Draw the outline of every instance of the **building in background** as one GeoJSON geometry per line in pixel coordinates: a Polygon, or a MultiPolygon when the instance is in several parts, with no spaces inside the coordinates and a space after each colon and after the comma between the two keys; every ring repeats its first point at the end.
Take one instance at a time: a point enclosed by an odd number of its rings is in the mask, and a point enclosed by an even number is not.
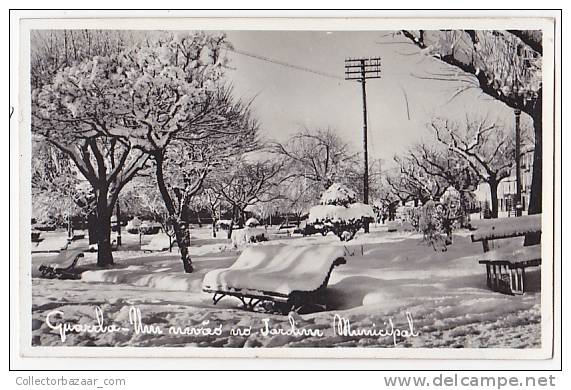
{"type": "MultiPolygon", "coordinates": [[[[498,187],[498,206],[499,212],[507,212],[509,217],[515,212],[516,184],[516,167],[514,166],[511,171],[510,176],[502,180],[498,187]]],[[[531,189],[533,165],[533,148],[525,151],[521,159],[521,200],[524,212],[527,211],[531,194],[531,189]]],[[[491,201],[490,189],[488,183],[480,183],[475,191],[476,197],[480,204],[482,210],[490,207],[491,201]]]]}

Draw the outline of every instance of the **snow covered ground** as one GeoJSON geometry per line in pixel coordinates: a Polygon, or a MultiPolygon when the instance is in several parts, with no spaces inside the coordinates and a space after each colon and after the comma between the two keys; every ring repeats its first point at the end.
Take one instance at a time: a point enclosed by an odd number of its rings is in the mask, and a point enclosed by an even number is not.
{"type": "MultiPolygon", "coordinates": [[[[426,347],[485,348],[489,347],[538,348],[541,341],[539,269],[528,271],[530,292],[522,296],[508,296],[487,290],[485,283],[485,268],[476,261],[482,253],[481,244],[471,243],[468,232],[458,232],[454,237],[454,242],[446,252],[436,252],[421,241],[421,236],[407,232],[388,233],[384,227],[377,227],[368,236],[361,233],[350,243],[342,243],[333,235],[304,237],[288,236],[269,229],[270,241],[254,245],[292,244],[300,245],[327,244],[342,247],[348,263],[337,267],[331,275],[326,295],[329,311],[287,316],[241,310],[238,299],[227,297],[214,306],[212,296],[201,291],[203,276],[211,270],[230,267],[240,254],[222,232],[216,240],[211,238],[207,228],[193,230],[191,253],[196,272],[184,275],[177,252],[146,253],[140,252],[139,237],[123,234],[124,250],[114,253],[116,265],[113,269],[102,270],[95,267],[96,254],[88,253],[81,263],[85,270],[80,281],[47,280],[34,277],[32,283],[33,345],[256,347],[315,347],[348,346],[371,347],[426,347]],[[392,321],[394,329],[409,329],[413,323],[415,335],[411,337],[397,337],[375,334],[358,336],[336,332],[333,323],[336,315],[350,321],[352,329],[385,329],[392,321]],[[63,343],[59,328],[51,329],[46,322],[46,316],[51,313],[55,323],[97,324],[99,314],[105,325],[114,324],[131,330],[113,332],[69,331],[63,343]],[[163,330],[163,334],[134,330],[131,322],[139,309],[142,323],[163,330]],[[236,334],[233,330],[251,327],[251,335],[236,334]],[[54,316],[54,309],[63,313],[63,319],[54,316]],[[284,329],[266,334],[259,330],[284,329]],[[290,329],[296,328],[307,332],[285,332],[290,329]],[[200,332],[200,328],[210,328],[213,332],[200,332]]],[[[33,270],[50,255],[33,255],[33,270]]],[[[521,245],[522,239],[503,240],[503,244],[516,247],[521,245]]],[[[151,240],[145,237],[143,244],[151,240]]]]}

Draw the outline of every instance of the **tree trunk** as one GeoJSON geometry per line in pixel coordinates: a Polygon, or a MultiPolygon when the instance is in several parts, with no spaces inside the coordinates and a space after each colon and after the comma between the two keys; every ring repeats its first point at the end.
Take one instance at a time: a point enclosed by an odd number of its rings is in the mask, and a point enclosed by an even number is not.
{"type": "Polygon", "coordinates": [[[68,239],[71,241],[73,237],[73,233],[72,220],[71,214],[69,214],[67,218],[67,229],[68,239]]]}
{"type": "Polygon", "coordinates": [[[239,216],[238,225],[240,229],[244,227],[245,221],[245,213],[244,209],[241,209],[239,212],[239,216]]]}
{"type": "Polygon", "coordinates": [[[535,143],[533,161],[533,167],[531,189],[531,194],[529,203],[528,214],[537,214],[542,212],[542,107],[541,98],[539,98],[534,108],[532,115],[534,130],[534,137],[535,143]]]}
{"type": "Polygon", "coordinates": [[[97,265],[100,267],[107,267],[113,265],[113,259],[111,241],[111,218],[113,207],[108,205],[108,188],[98,188],[96,209],[97,221],[97,245],[98,249],[97,260],[97,265]]]}
{"type": "Polygon", "coordinates": [[[193,270],[188,248],[190,245],[190,235],[188,225],[180,219],[177,213],[172,199],[165,184],[163,170],[164,156],[160,153],[155,155],[157,184],[162,197],[175,233],[175,239],[176,239],[184,269],[186,273],[191,273],[193,270]]]}
{"type": "Polygon", "coordinates": [[[111,237],[111,224],[110,217],[98,216],[99,230],[99,236],[97,246],[97,265],[100,267],[106,267],[111,266],[114,264],[112,252],[111,237]]]}
{"type": "MultiPolygon", "coordinates": [[[[534,109],[534,114],[532,116],[534,127],[535,143],[533,161],[533,165],[531,189],[531,193],[528,210],[528,215],[537,214],[542,213],[542,111],[541,113],[542,108],[541,97],[540,97],[534,109]]],[[[540,244],[541,240],[541,233],[528,233],[525,238],[524,246],[540,244]]]]}
{"type": "Polygon", "coordinates": [[[216,218],[213,217],[212,220],[212,237],[215,238],[216,238],[216,218]]]}
{"type": "Polygon", "coordinates": [[[96,210],[94,210],[89,213],[87,220],[88,228],[88,236],[89,244],[90,246],[98,243],[99,231],[98,220],[96,210]]]}
{"type": "Polygon", "coordinates": [[[494,178],[489,178],[487,182],[488,182],[490,188],[491,202],[491,218],[498,218],[498,188],[499,182],[494,178]]]}
{"type": "Polygon", "coordinates": [[[236,206],[233,206],[232,208],[232,212],[230,220],[230,225],[228,229],[227,238],[230,239],[231,239],[233,228],[235,218],[236,214],[236,206]]]}
{"type": "Polygon", "coordinates": [[[172,223],[175,234],[176,241],[179,248],[181,259],[185,273],[193,273],[193,268],[191,258],[189,253],[190,241],[190,233],[189,228],[187,223],[178,218],[173,218],[172,223]]]}

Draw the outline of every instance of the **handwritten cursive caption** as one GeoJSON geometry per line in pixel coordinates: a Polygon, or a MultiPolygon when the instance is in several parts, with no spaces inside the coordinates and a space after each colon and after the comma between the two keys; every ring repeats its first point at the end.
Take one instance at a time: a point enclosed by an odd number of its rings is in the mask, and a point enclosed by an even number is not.
{"type": "Polygon", "coordinates": [[[406,323],[404,327],[396,327],[391,317],[383,322],[382,326],[378,326],[374,323],[366,327],[355,327],[349,319],[337,314],[333,316],[328,333],[326,329],[308,328],[300,327],[292,314],[287,315],[287,324],[284,328],[281,322],[273,324],[270,318],[262,318],[260,326],[236,326],[223,330],[223,324],[215,324],[207,320],[192,326],[163,326],[155,324],[145,324],[140,308],[132,306],[129,309],[129,326],[105,322],[104,314],[101,307],[95,306],[95,323],[77,323],[64,321],[64,313],[60,310],[51,310],[46,317],[45,322],[49,328],[57,332],[62,342],[66,342],[69,333],[86,333],[95,334],[114,333],[118,332],[123,333],[147,334],[160,336],[166,334],[202,337],[207,336],[221,336],[225,333],[232,336],[247,337],[254,334],[258,334],[265,337],[281,336],[300,337],[323,337],[331,335],[346,337],[391,337],[395,346],[401,341],[409,338],[418,336],[419,332],[415,329],[412,315],[408,312],[405,313],[406,323]]]}

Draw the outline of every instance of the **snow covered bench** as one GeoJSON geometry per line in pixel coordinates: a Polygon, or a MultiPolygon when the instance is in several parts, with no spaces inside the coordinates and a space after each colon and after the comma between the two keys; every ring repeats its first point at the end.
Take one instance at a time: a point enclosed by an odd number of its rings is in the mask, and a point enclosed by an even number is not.
{"type": "Polygon", "coordinates": [[[68,245],[69,245],[69,241],[67,236],[61,236],[47,236],[41,241],[36,245],[32,245],[32,253],[41,253],[60,252],[67,249],[68,245]]]}
{"type": "Polygon", "coordinates": [[[169,250],[172,244],[171,239],[168,235],[164,234],[156,234],[151,240],[148,244],[141,246],[141,250],[147,252],[159,251],[158,252],[169,250]]]}
{"type": "Polygon", "coordinates": [[[86,232],[74,232],[72,236],[69,238],[67,239],[70,241],[75,241],[85,239],[86,234],[84,233],[86,232]]]}
{"type": "Polygon", "coordinates": [[[314,245],[310,246],[301,246],[270,245],[250,247],[246,248],[230,268],[213,270],[206,274],[202,286],[204,292],[214,293],[213,297],[214,305],[225,296],[233,296],[238,298],[246,309],[254,310],[258,304],[269,303],[276,311],[286,314],[292,310],[298,311],[307,306],[317,306],[325,308],[322,298],[322,294],[328,283],[330,275],[334,267],[346,263],[343,247],[314,245]]]}
{"type": "Polygon", "coordinates": [[[42,277],[52,279],[56,278],[61,279],[80,279],[80,275],[75,268],[80,258],[85,257],[82,249],[75,249],[73,250],[64,250],[54,258],[50,260],[50,265],[42,264],[38,267],[42,277]]]}
{"type": "Polygon", "coordinates": [[[251,227],[246,227],[242,229],[233,230],[231,240],[233,248],[239,248],[248,244],[253,243],[267,241],[268,239],[266,230],[261,228],[251,227]]]}
{"type": "Polygon", "coordinates": [[[526,246],[514,250],[504,249],[490,250],[490,241],[524,236],[528,233],[541,233],[541,214],[536,215],[488,220],[479,224],[478,229],[471,237],[472,242],[482,242],[484,256],[478,263],[486,265],[486,276],[487,286],[495,291],[510,294],[523,294],[525,290],[525,267],[541,266],[541,245],[526,246]]]}

